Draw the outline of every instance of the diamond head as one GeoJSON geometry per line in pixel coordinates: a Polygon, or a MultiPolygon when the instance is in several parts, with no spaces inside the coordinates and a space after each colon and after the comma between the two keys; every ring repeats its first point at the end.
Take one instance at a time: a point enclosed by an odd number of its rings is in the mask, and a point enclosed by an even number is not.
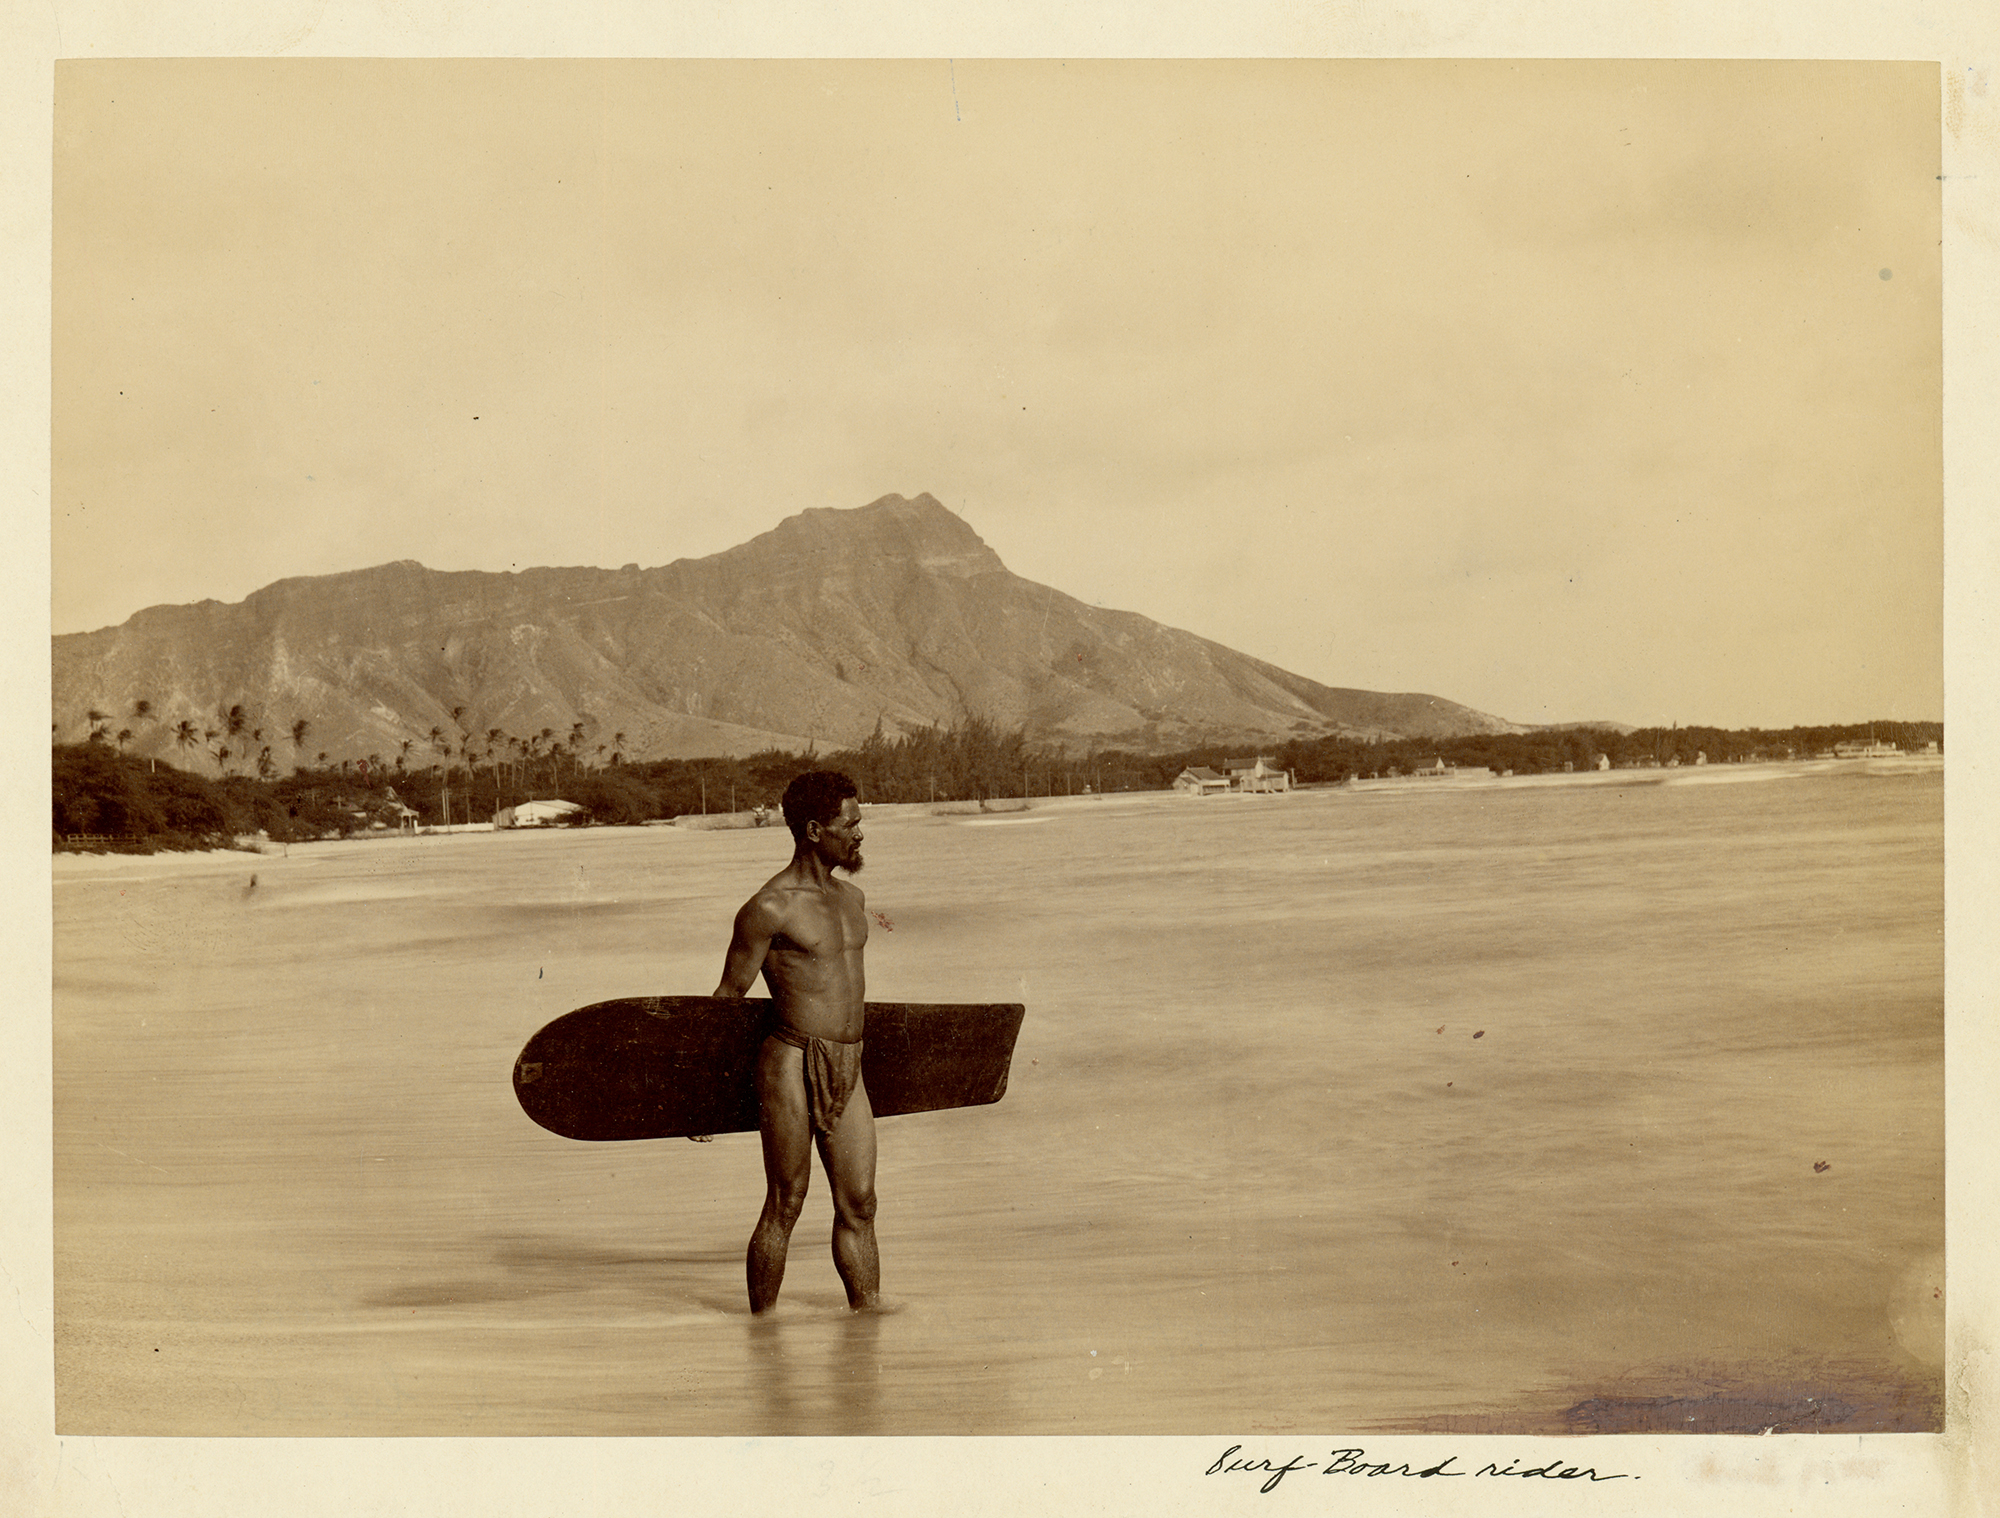
{"type": "Polygon", "coordinates": [[[522,740],[567,741],[588,760],[742,755],[770,748],[826,750],[978,717],[1042,744],[1161,753],[1205,742],[1269,747],[1293,737],[1443,737],[1522,728],[1434,696],[1332,688],[1135,613],[1103,609],[1015,575],[962,519],[927,495],[886,497],[854,510],[808,509],[729,551],[654,568],[538,568],[509,573],[437,571],[408,560],[345,573],[281,580],[235,602],[151,607],[118,626],[52,639],[54,738],[70,743],[97,726],[129,752],[169,759],[236,713],[238,743],[268,746],[278,767],[409,753],[427,763],[434,746],[522,740]]]}

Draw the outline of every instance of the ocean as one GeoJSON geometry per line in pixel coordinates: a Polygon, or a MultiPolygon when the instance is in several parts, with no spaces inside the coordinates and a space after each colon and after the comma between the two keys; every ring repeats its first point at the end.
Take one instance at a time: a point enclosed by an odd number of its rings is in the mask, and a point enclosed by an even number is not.
{"type": "Polygon", "coordinates": [[[900,810],[865,823],[871,999],[1026,1003],[1008,1094],[997,1105],[881,1121],[878,1230],[889,1314],[850,1316],[826,1248],[832,1213],[817,1173],[776,1313],[748,1316],[741,1253],[763,1195],[756,1136],[596,1145],[560,1140],[524,1118],[509,1087],[513,1059],[531,1032],[571,1008],[610,997],[712,990],[735,909],[789,854],[783,830],[617,829],[358,840],[255,854],[55,860],[54,1063],[57,1432],[139,1435],[1012,1434],[1936,1427],[1942,1411],[1944,1198],[1943,781],[1940,769],[1857,762],[1335,789],[1272,797],[1102,796],[979,816],[900,810]]]}

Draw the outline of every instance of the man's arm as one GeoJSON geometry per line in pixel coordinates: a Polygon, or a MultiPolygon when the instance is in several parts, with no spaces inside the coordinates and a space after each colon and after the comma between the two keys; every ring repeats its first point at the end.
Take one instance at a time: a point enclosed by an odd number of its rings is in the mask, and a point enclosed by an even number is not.
{"type": "MultiPolygon", "coordinates": [[[[719,998],[741,999],[754,983],[773,938],[782,927],[778,909],[760,893],[741,908],[736,917],[720,983],[713,994],[719,998]]],[[[691,1141],[699,1143],[712,1142],[712,1135],[688,1135],[691,1141]]]]}
{"type": "Polygon", "coordinates": [[[741,908],[736,917],[721,979],[713,996],[734,999],[744,997],[754,984],[772,940],[782,930],[782,920],[777,905],[760,892],[741,908]]]}

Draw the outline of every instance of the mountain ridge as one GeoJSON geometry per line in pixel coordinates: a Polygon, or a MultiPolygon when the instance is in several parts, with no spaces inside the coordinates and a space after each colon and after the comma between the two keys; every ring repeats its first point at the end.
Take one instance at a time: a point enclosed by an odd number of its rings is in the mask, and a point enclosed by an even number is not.
{"type": "Polygon", "coordinates": [[[185,719],[206,733],[230,705],[244,706],[263,746],[301,717],[311,724],[305,745],[273,744],[277,764],[397,755],[406,741],[428,763],[432,732],[478,754],[487,734],[564,742],[575,732],[586,757],[617,751],[632,759],[745,753],[768,747],[847,747],[880,726],[889,734],[975,716],[1026,729],[1032,741],[1161,751],[1205,741],[1268,748],[1292,736],[1440,736],[1521,728],[1435,696],[1330,687],[1133,612],[1102,609],[1013,574],[965,521],[928,496],[885,496],[859,509],[807,508],[731,549],[650,568],[538,567],[513,571],[434,570],[408,559],[322,576],[285,577],[234,602],[149,606],[118,626],[52,638],[56,735],[73,736],[93,708],[111,714],[110,731],[131,728],[131,751],[173,756],[172,726],[185,719]],[[138,700],[150,702],[152,721],[126,718],[138,700]]]}

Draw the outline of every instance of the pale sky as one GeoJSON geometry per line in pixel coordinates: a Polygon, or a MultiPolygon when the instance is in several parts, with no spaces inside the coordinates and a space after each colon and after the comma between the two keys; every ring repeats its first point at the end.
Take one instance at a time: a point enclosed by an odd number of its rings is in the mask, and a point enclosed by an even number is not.
{"type": "Polygon", "coordinates": [[[1144,613],[1331,685],[1429,692],[1512,720],[1764,725],[1943,716],[1939,91],[1935,64],[1278,62],[497,63],[322,61],[67,62],[57,69],[52,618],[57,633],[109,625],[157,602],[233,601],[274,580],[412,558],[439,570],[662,563],[727,549],[799,510],[929,491],[965,517],[1014,572],[1094,603],[1144,613]]]}

